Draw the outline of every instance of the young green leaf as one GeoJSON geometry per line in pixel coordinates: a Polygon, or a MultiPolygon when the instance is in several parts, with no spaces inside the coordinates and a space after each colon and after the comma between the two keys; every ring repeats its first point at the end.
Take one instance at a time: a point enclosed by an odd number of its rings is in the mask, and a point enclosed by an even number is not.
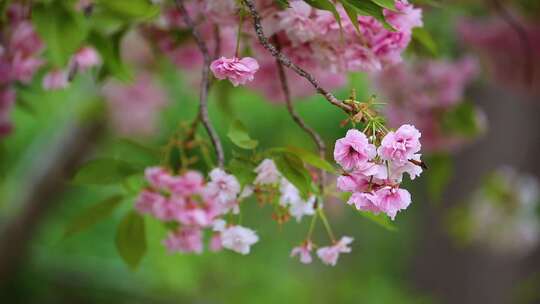
{"type": "Polygon", "coordinates": [[[318,9],[323,10],[330,11],[333,15],[336,20],[337,21],[340,28],[341,32],[343,32],[342,22],[341,21],[341,17],[338,12],[334,4],[329,0],[303,0],[311,6],[318,9]]]}
{"type": "Polygon", "coordinates": [[[381,213],[376,215],[370,212],[367,212],[359,211],[359,214],[364,217],[384,228],[389,231],[393,232],[397,231],[397,227],[394,226],[391,221],[386,215],[381,213]]]}
{"type": "Polygon", "coordinates": [[[232,142],[237,146],[244,149],[253,149],[258,146],[258,141],[251,139],[248,133],[246,128],[239,120],[235,120],[230,127],[227,135],[232,142]]]}
{"type": "Polygon", "coordinates": [[[298,189],[301,195],[306,200],[308,196],[311,189],[311,178],[309,173],[306,169],[301,159],[294,155],[287,153],[282,153],[273,157],[273,159],[279,172],[291,183],[298,189]]]}
{"type": "Polygon", "coordinates": [[[372,0],[370,1],[384,8],[392,10],[395,10],[395,4],[394,0],[372,0]]]}
{"type": "Polygon", "coordinates": [[[420,45],[426,50],[428,51],[430,55],[435,56],[438,54],[438,48],[436,43],[429,32],[424,28],[420,27],[417,27],[413,29],[412,34],[412,39],[420,45]]]}
{"type": "Polygon", "coordinates": [[[358,34],[361,34],[359,26],[358,15],[358,14],[355,8],[348,3],[346,2],[342,2],[342,4],[350,20],[358,34]]]}
{"type": "Polygon", "coordinates": [[[144,169],[139,165],[134,164],[118,159],[102,158],[104,159],[97,159],[89,161],[80,168],[73,180],[75,183],[86,184],[96,184],[103,185],[121,182],[129,176],[142,171],[144,169]]]}
{"type": "Polygon", "coordinates": [[[145,229],[144,218],[139,214],[134,211],[130,211],[121,221],[118,227],[115,241],[117,250],[120,256],[124,261],[132,270],[136,269],[146,252],[147,247],[145,229]]]}
{"type": "Polygon", "coordinates": [[[290,7],[289,1],[287,0],[274,0],[274,1],[281,9],[285,9],[289,7],[290,7]]]}
{"type": "Polygon", "coordinates": [[[82,17],[76,15],[72,12],[67,10],[59,1],[48,4],[37,4],[32,7],[32,21],[41,39],[44,40],[46,47],[46,53],[52,64],[57,67],[64,67],[68,62],[71,57],[77,50],[85,39],[87,35],[87,28],[84,23],[82,17]]]}
{"type": "Polygon", "coordinates": [[[274,151],[286,152],[297,156],[304,162],[319,169],[321,169],[331,173],[337,173],[336,169],[327,161],[316,154],[307,150],[298,147],[288,146],[290,147],[271,149],[274,151]]]}
{"type": "Polygon", "coordinates": [[[143,20],[150,19],[157,16],[160,11],[160,7],[157,5],[153,5],[151,1],[145,0],[113,0],[115,1],[107,0],[98,0],[96,4],[107,9],[112,13],[120,16],[124,18],[143,20]]]}
{"type": "Polygon", "coordinates": [[[244,186],[252,183],[256,176],[255,171],[254,173],[255,166],[248,162],[240,160],[235,158],[230,161],[228,166],[228,170],[236,177],[242,186],[244,186]]]}
{"type": "Polygon", "coordinates": [[[343,3],[346,3],[356,9],[358,14],[366,16],[371,16],[382,23],[384,27],[390,30],[395,30],[386,20],[383,13],[383,8],[371,1],[359,0],[342,0],[343,3]]]}
{"type": "Polygon", "coordinates": [[[68,224],[64,232],[64,238],[71,236],[87,229],[91,227],[102,220],[110,216],[115,209],[119,206],[123,198],[123,195],[115,195],[104,200],[84,210],[71,220],[68,224]]]}

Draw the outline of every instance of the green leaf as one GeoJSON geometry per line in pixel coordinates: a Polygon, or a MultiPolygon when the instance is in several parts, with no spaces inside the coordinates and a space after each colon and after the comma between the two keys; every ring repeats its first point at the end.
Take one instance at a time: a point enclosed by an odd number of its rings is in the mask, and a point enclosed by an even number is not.
{"type": "Polygon", "coordinates": [[[437,56],[438,52],[438,48],[436,43],[431,35],[425,28],[417,27],[413,29],[412,34],[413,41],[417,42],[420,45],[426,50],[428,51],[430,55],[435,56],[437,56]]]}
{"type": "Polygon", "coordinates": [[[318,155],[307,150],[296,147],[291,146],[284,148],[278,148],[272,149],[272,151],[285,152],[298,156],[302,161],[306,163],[319,169],[321,169],[334,174],[337,172],[333,165],[324,159],[323,159],[318,155]]]}
{"type": "Polygon", "coordinates": [[[46,45],[46,53],[52,64],[58,67],[64,67],[68,62],[71,56],[75,53],[87,36],[87,29],[81,16],[77,16],[68,10],[59,2],[54,2],[50,4],[37,4],[32,7],[32,18],[35,28],[41,39],[43,39],[46,45]]]}
{"type": "Polygon", "coordinates": [[[123,195],[115,195],[96,204],[86,209],[80,213],[69,222],[65,230],[64,234],[64,238],[68,237],[85,230],[91,227],[102,220],[110,216],[115,209],[119,206],[123,198],[123,195]]]}
{"type": "Polygon", "coordinates": [[[397,227],[394,226],[391,221],[386,215],[381,213],[377,215],[373,214],[374,213],[359,211],[359,214],[389,231],[393,232],[397,231],[397,227]]]}
{"type": "Polygon", "coordinates": [[[141,172],[144,168],[141,166],[126,162],[126,161],[115,159],[104,158],[102,159],[97,159],[89,161],[81,167],[73,180],[75,183],[86,184],[98,184],[105,185],[122,182],[126,178],[136,173],[141,172]]]}
{"type": "Polygon", "coordinates": [[[290,7],[289,1],[287,0],[274,0],[274,1],[281,9],[285,9],[289,7],[290,7]]]}
{"type": "Polygon", "coordinates": [[[279,172],[291,183],[298,189],[301,195],[305,199],[307,199],[311,188],[311,178],[309,173],[306,169],[301,159],[294,155],[287,153],[282,153],[273,157],[273,159],[279,172]]]}
{"type": "Polygon", "coordinates": [[[254,173],[255,166],[249,162],[234,158],[229,162],[228,169],[238,180],[242,186],[244,186],[252,183],[256,176],[255,171],[254,173]]]}
{"type": "Polygon", "coordinates": [[[395,10],[395,4],[394,0],[372,0],[370,1],[384,8],[392,10],[395,10]]]}
{"type": "Polygon", "coordinates": [[[450,133],[456,133],[465,136],[471,137],[477,134],[480,130],[477,119],[477,113],[475,108],[473,104],[466,102],[462,102],[453,109],[445,114],[442,120],[442,127],[443,131],[450,133]]]}
{"type": "Polygon", "coordinates": [[[453,169],[452,158],[447,154],[435,154],[426,158],[426,163],[428,166],[428,171],[426,175],[427,179],[427,187],[428,193],[434,201],[438,201],[451,178],[453,173],[453,169]]]}
{"type": "Polygon", "coordinates": [[[303,0],[311,6],[318,9],[323,10],[329,11],[331,12],[338,23],[340,28],[341,32],[343,32],[341,18],[334,4],[329,0],[303,0]]]}
{"type": "Polygon", "coordinates": [[[248,133],[246,128],[239,120],[235,120],[230,127],[227,135],[232,142],[239,147],[245,149],[253,149],[258,146],[258,141],[251,139],[248,133]]]}
{"type": "Polygon", "coordinates": [[[160,11],[160,7],[157,5],[153,5],[150,1],[146,0],[98,0],[96,4],[121,17],[126,18],[142,20],[150,19],[156,17],[160,11]]]}
{"type": "Polygon", "coordinates": [[[350,20],[358,34],[361,34],[359,26],[358,15],[358,14],[355,8],[346,2],[342,2],[344,8],[350,20]]]}
{"type": "MultiPolygon", "coordinates": [[[[381,213],[381,214],[376,215],[372,213],[363,211],[359,211],[358,213],[362,216],[368,219],[372,222],[390,231],[397,231],[397,227],[394,226],[391,221],[386,215],[381,213]]],[[[351,196],[352,194],[353,193],[345,192],[341,192],[340,194],[339,192],[339,197],[343,202],[347,202],[351,196]]]]}
{"type": "Polygon", "coordinates": [[[395,30],[386,20],[383,13],[383,8],[373,2],[364,0],[342,0],[342,3],[346,3],[355,8],[358,14],[366,16],[371,16],[382,23],[384,27],[390,30],[395,30]]]}
{"type": "Polygon", "coordinates": [[[144,221],[143,217],[134,211],[130,211],[121,221],[118,227],[115,241],[117,250],[119,254],[124,261],[132,270],[136,269],[146,252],[147,247],[144,221]]]}
{"type": "Polygon", "coordinates": [[[89,40],[99,52],[103,61],[103,65],[100,72],[100,79],[102,80],[107,76],[111,75],[123,81],[130,81],[133,79],[131,71],[124,64],[120,55],[120,46],[121,40],[127,29],[128,28],[123,28],[109,36],[104,35],[95,31],[90,34],[89,40]]]}

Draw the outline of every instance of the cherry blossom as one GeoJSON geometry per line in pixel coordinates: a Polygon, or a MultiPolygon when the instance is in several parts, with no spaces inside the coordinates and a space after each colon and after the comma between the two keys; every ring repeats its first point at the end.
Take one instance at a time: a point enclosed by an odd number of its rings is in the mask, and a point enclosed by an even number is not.
{"type": "Polygon", "coordinates": [[[333,246],[322,247],[317,250],[317,255],[325,265],[335,266],[341,253],[351,253],[351,248],[347,246],[353,241],[353,237],[344,236],[337,242],[333,246]]]}
{"type": "Polygon", "coordinates": [[[255,74],[259,68],[259,65],[255,59],[250,57],[238,58],[237,57],[229,58],[221,57],[211,63],[210,68],[216,78],[221,79],[228,79],[234,86],[243,85],[253,80],[255,74]]]}
{"type": "Polygon", "coordinates": [[[301,263],[306,264],[310,264],[312,261],[311,251],[313,250],[313,245],[310,241],[306,241],[301,245],[293,248],[290,255],[292,257],[298,256],[300,260],[301,263]]]}

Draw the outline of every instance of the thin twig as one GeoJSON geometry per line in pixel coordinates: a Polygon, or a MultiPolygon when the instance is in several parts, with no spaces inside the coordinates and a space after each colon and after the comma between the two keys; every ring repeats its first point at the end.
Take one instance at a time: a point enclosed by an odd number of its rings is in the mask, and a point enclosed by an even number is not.
{"type": "MultiPolygon", "coordinates": [[[[319,134],[312,128],[306,124],[306,123],[294,109],[288,84],[288,82],[282,63],[276,59],[276,63],[281,86],[288,111],[295,122],[298,126],[311,136],[317,147],[321,159],[325,159],[326,151],[326,146],[323,140],[319,134]]],[[[324,184],[324,171],[320,169],[319,184],[320,190],[322,191],[324,184]]],[[[279,41],[276,36],[274,39],[278,52],[281,50],[279,41]]]]}
{"type": "Polygon", "coordinates": [[[200,93],[199,116],[210,138],[216,153],[217,160],[219,168],[223,168],[224,164],[224,154],[221,142],[209,118],[207,102],[208,102],[208,93],[210,85],[209,73],[209,69],[211,58],[207,47],[195,25],[184,6],[183,0],[176,0],[175,2],[177,7],[180,11],[186,24],[191,31],[197,45],[203,56],[204,62],[202,70],[202,75],[200,93]]]}
{"type": "Polygon", "coordinates": [[[518,37],[520,41],[523,54],[524,58],[523,67],[523,76],[527,86],[532,87],[533,83],[534,75],[533,49],[527,32],[519,21],[515,19],[513,15],[507,11],[503,4],[498,1],[500,0],[492,0],[493,5],[495,9],[503,20],[514,30],[518,37]]]}
{"type": "Polygon", "coordinates": [[[325,99],[334,105],[340,108],[347,113],[354,113],[354,109],[350,106],[343,103],[331,93],[323,88],[313,75],[296,65],[273,45],[269,41],[267,37],[265,36],[261,22],[261,18],[255,7],[253,0],[243,0],[247,7],[252,17],[254,25],[254,29],[259,41],[263,47],[269,51],[273,57],[275,57],[282,65],[291,69],[296,73],[310,82],[319,94],[325,97],[325,99]]]}

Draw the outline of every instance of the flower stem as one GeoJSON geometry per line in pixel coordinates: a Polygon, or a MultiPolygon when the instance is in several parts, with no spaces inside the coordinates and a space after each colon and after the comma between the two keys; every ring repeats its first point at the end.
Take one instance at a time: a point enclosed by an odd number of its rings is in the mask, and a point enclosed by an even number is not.
{"type": "Polygon", "coordinates": [[[336,242],[336,240],[330,225],[322,208],[323,207],[319,207],[317,210],[317,213],[321,219],[329,236],[329,237],[334,244],[336,242]]]}

